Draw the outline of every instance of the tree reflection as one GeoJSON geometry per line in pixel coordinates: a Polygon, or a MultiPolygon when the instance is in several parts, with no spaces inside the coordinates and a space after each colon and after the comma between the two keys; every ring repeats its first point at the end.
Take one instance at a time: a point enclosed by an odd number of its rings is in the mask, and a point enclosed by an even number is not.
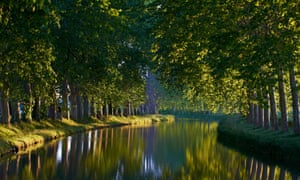
{"type": "Polygon", "coordinates": [[[217,123],[211,122],[187,121],[179,121],[172,124],[162,124],[155,126],[142,128],[126,127],[111,129],[101,129],[65,138],[39,149],[35,151],[31,151],[25,154],[20,154],[1,161],[0,168],[1,168],[0,175],[1,179],[142,179],[146,178],[151,179],[261,179],[295,179],[299,178],[297,174],[292,174],[285,169],[259,161],[252,157],[248,157],[241,154],[218,143],[216,131],[217,123]]]}

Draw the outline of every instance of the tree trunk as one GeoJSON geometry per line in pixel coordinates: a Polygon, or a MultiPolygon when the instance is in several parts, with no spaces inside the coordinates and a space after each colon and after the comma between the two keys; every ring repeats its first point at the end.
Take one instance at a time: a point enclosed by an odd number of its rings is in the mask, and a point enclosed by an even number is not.
{"type": "Polygon", "coordinates": [[[10,118],[11,120],[10,114],[9,101],[9,97],[8,99],[9,94],[8,90],[2,90],[1,92],[0,90],[0,94],[1,108],[0,108],[2,111],[1,110],[2,116],[2,122],[8,125],[9,128],[10,126],[10,118]]]}
{"type": "Polygon", "coordinates": [[[83,118],[89,118],[90,115],[89,110],[89,100],[87,95],[84,95],[83,98],[83,118]]]}
{"type": "Polygon", "coordinates": [[[53,102],[48,108],[48,117],[52,119],[52,120],[56,120],[56,106],[53,102]]]}
{"type": "Polygon", "coordinates": [[[7,160],[3,160],[1,163],[1,168],[0,173],[1,179],[6,180],[10,177],[8,177],[9,170],[9,166],[10,162],[9,164],[9,159],[5,159],[7,160]]]}
{"type": "Polygon", "coordinates": [[[132,103],[128,102],[128,115],[131,116],[132,115],[131,104],[132,103]]]}
{"type": "Polygon", "coordinates": [[[146,113],[149,114],[156,114],[157,112],[157,100],[155,87],[153,85],[156,79],[152,73],[148,72],[148,77],[146,79],[146,94],[147,100],[145,105],[146,109],[146,113]]]}
{"type": "Polygon", "coordinates": [[[104,115],[103,110],[103,106],[100,102],[99,105],[97,115],[98,119],[102,119],[103,115],[104,115]]]}
{"type": "Polygon", "coordinates": [[[285,180],[286,178],[285,179],[286,175],[286,169],[285,168],[281,168],[280,171],[279,176],[279,180],[285,180]]]}
{"type": "Polygon", "coordinates": [[[35,99],[35,103],[33,111],[34,113],[34,118],[35,120],[40,121],[41,119],[41,101],[40,97],[36,97],[35,99]]]}
{"type": "Polygon", "coordinates": [[[114,108],[112,103],[110,103],[109,106],[110,111],[110,115],[114,115],[114,108]]]}
{"type": "Polygon", "coordinates": [[[249,110],[248,119],[248,123],[253,124],[254,124],[255,121],[254,118],[255,120],[254,116],[255,118],[254,107],[255,107],[253,103],[249,103],[249,110]]]}
{"type": "Polygon", "coordinates": [[[18,102],[11,102],[11,107],[12,117],[12,121],[16,122],[20,122],[22,118],[20,103],[18,102]]]}
{"type": "Polygon", "coordinates": [[[120,116],[124,116],[124,110],[123,106],[121,106],[119,107],[120,111],[120,116]]]}
{"type": "Polygon", "coordinates": [[[254,126],[257,127],[258,126],[259,116],[259,105],[255,104],[254,105],[254,126]]]}
{"type": "Polygon", "coordinates": [[[76,99],[77,95],[77,89],[76,87],[72,87],[71,90],[71,96],[70,94],[71,100],[71,118],[76,121],[78,120],[77,113],[78,115],[77,110],[77,97],[76,99]]]}
{"type": "Polygon", "coordinates": [[[264,116],[263,111],[264,113],[262,106],[263,105],[258,105],[258,115],[259,113],[258,122],[258,127],[263,127],[264,123],[264,116]]]}
{"type": "Polygon", "coordinates": [[[96,113],[95,102],[94,98],[92,98],[90,104],[90,115],[94,117],[96,116],[96,113]]]}
{"type": "Polygon", "coordinates": [[[107,102],[105,104],[105,116],[108,117],[109,113],[109,106],[107,102]]]}
{"type": "MultiPolygon", "coordinates": [[[[251,103],[252,98],[250,90],[248,88],[247,93],[248,103],[249,111],[247,117],[247,121],[250,125],[251,124],[253,123],[254,111],[254,106],[252,102],[251,103]]],[[[201,112],[201,109],[200,110],[201,112]]]]}
{"type": "Polygon", "coordinates": [[[53,118],[51,119],[56,120],[57,116],[57,108],[56,95],[56,91],[54,87],[53,92],[53,118]]]}
{"type": "Polygon", "coordinates": [[[83,118],[83,113],[82,102],[82,98],[78,93],[76,97],[77,105],[77,116],[78,120],[79,120],[83,118]]]}
{"type": "Polygon", "coordinates": [[[24,106],[25,118],[27,121],[32,122],[32,116],[33,110],[34,100],[33,96],[32,91],[31,83],[24,82],[26,83],[24,83],[25,87],[25,92],[27,95],[27,97],[26,97],[24,106]]]}
{"type": "Polygon", "coordinates": [[[263,107],[264,105],[261,100],[263,98],[263,94],[262,89],[260,89],[257,94],[258,97],[257,98],[259,103],[258,106],[258,127],[263,127],[264,123],[264,112],[263,107]]]}
{"type": "Polygon", "coordinates": [[[300,132],[299,115],[299,99],[297,89],[297,84],[295,76],[294,67],[293,65],[290,69],[289,73],[290,75],[290,82],[292,98],[293,117],[293,119],[294,133],[299,134],[300,132]]]}
{"type": "Polygon", "coordinates": [[[262,177],[261,179],[266,180],[268,177],[268,165],[265,163],[262,164],[263,168],[262,177]]]}
{"type": "Polygon", "coordinates": [[[270,166],[269,174],[269,178],[270,180],[274,180],[275,178],[275,166],[273,165],[270,166]]]}
{"type": "Polygon", "coordinates": [[[70,118],[70,111],[69,107],[70,95],[71,92],[68,82],[65,80],[63,84],[62,96],[63,100],[62,109],[61,107],[62,115],[63,117],[69,120],[70,118]]]}
{"type": "Polygon", "coordinates": [[[53,91],[52,94],[52,104],[49,106],[48,111],[48,115],[52,120],[56,120],[57,116],[57,109],[56,96],[56,92],[55,88],[51,91],[53,91]]]}
{"type": "Polygon", "coordinates": [[[269,106],[269,97],[267,93],[264,94],[265,98],[264,113],[264,127],[265,129],[269,129],[270,125],[270,121],[269,106]]]}
{"type": "Polygon", "coordinates": [[[283,70],[281,66],[279,69],[279,74],[278,78],[279,84],[279,95],[280,103],[281,119],[281,128],[284,132],[288,131],[288,119],[287,115],[286,100],[284,86],[284,81],[283,70]]]}
{"type": "Polygon", "coordinates": [[[272,87],[270,87],[269,92],[270,98],[269,96],[270,100],[271,118],[270,116],[271,125],[272,129],[277,130],[279,129],[278,124],[277,110],[276,106],[276,102],[274,92],[274,88],[272,87]]]}

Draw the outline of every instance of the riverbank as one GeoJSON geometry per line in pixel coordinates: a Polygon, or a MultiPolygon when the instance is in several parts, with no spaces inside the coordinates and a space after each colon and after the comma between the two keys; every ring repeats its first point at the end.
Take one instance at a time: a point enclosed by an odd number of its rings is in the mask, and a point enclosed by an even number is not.
{"type": "Polygon", "coordinates": [[[104,120],[100,120],[91,118],[78,122],[71,120],[66,119],[53,121],[54,120],[43,120],[39,122],[35,121],[30,123],[26,122],[14,123],[8,128],[6,125],[0,124],[0,158],[6,154],[10,153],[17,152],[33,146],[39,145],[57,138],[89,130],[101,128],[128,125],[149,125],[153,123],[167,121],[174,121],[174,116],[170,115],[146,115],[144,116],[132,116],[126,117],[114,116],[110,116],[104,120]]]}
{"type": "Polygon", "coordinates": [[[292,130],[286,133],[280,131],[276,131],[269,129],[257,128],[252,125],[248,124],[245,120],[232,120],[228,119],[220,122],[218,128],[218,141],[228,146],[234,147],[234,148],[246,153],[247,154],[255,155],[261,159],[280,164],[291,167],[299,167],[300,163],[300,158],[299,154],[300,150],[300,135],[293,134],[292,130]]]}

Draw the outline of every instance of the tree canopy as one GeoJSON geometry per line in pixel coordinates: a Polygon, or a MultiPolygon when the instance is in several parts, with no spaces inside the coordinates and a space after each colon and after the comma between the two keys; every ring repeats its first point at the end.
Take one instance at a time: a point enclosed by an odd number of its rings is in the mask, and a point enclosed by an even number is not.
{"type": "Polygon", "coordinates": [[[62,106],[63,116],[70,113],[73,119],[79,119],[90,113],[95,114],[99,111],[102,116],[104,105],[107,113],[121,109],[122,113],[136,110],[147,101],[146,86],[147,75],[154,72],[161,85],[157,85],[160,102],[184,97],[193,104],[202,105],[203,109],[215,112],[236,113],[261,117],[263,109],[280,110],[282,122],[286,121],[289,110],[293,109],[295,122],[299,121],[296,117],[298,107],[298,88],[300,40],[299,39],[300,8],[298,0],[265,1],[261,0],[235,1],[216,1],[168,0],[162,1],[150,0],[144,1],[128,0],[124,1],[98,0],[53,1],[41,0],[19,0],[18,3],[7,1],[0,3],[0,84],[1,108],[4,115],[1,120],[9,123],[10,116],[19,103],[23,104],[26,118],[30,120],[32,113],[42,111],[46,114],[55,114],[58,106],[62,106]]]}

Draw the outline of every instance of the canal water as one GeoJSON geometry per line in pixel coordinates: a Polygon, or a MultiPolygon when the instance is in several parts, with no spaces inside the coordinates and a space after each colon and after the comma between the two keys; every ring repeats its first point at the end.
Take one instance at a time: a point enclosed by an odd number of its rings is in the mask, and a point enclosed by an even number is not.
{"type": "Polygon", "coordinates": [[[172,123],[165,123],[155,124],[149,127],[133,127],[135,126],[112,128],[100,129],[80,134],[67,137],[37,149],[24,153],[15,155],[1,160],[0,165],[0,179],[24,179],[28,180],[33,179],[101,179],[296,179],[300,177],[297,174],[275,164],[270,164],[242,154],[217,142],[217,123],[213,122],[194,120],[177,120],[172,123]]]}

